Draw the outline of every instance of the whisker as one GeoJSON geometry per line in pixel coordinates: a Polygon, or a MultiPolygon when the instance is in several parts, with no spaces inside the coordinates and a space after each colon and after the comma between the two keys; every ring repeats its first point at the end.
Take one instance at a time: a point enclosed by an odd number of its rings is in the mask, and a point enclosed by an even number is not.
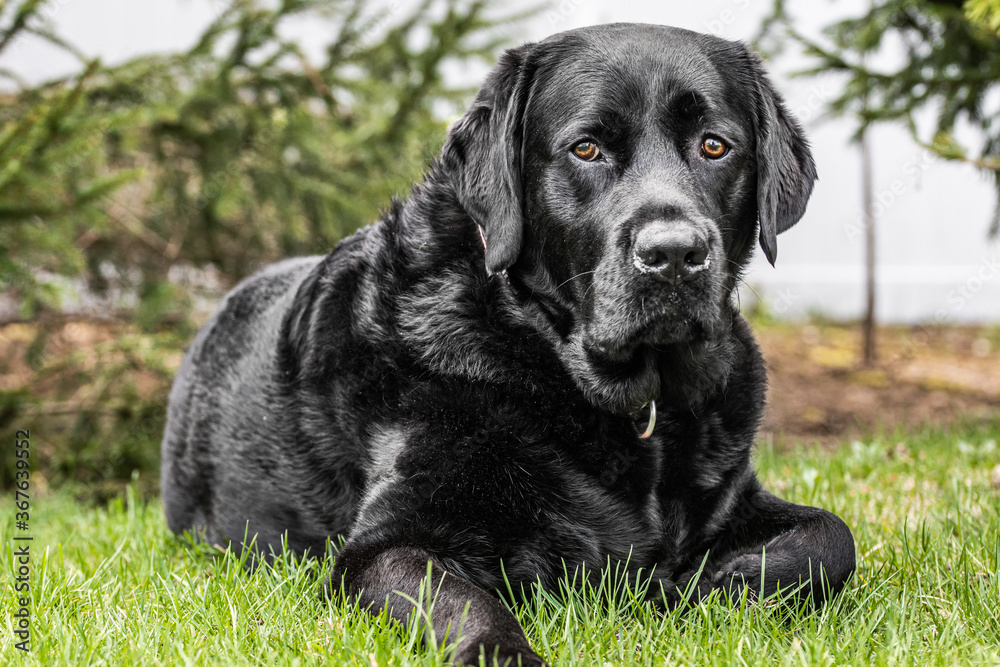
{"type": "Polygon", "coordinates": [[[762,302],[762,296],[755,290],[751,284],[744,279],[737,277],[737,285],[741,284],[753,293],[758,300],[762,302]]]}
{"type": "Polygon", "coordinates": [[[585,271],[573,276],[562,283],[558,285],[556,289],[560,288],[567,283],[581,276],[588,274],[596,273],[596,269],[589,271],[585,271]]]}

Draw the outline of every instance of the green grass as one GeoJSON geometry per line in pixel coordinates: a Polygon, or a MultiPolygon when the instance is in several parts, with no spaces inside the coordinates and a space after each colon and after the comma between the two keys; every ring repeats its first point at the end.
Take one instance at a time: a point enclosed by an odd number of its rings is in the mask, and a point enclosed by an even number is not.
{"type": "MultiPolygon", "coordinates": [[[[992,486],[992,470],[1000,461],[1000,431],[996,427],[951,433],[935,432],[847,445],[835,452],[804,448],[791,452],[760,451],[759,469],[767,487],[794,501],[826,507],[844,517],[856,534],[859,569],[845,593],[819,613],[796,613],[762,605],[732,606],[714,599],[683,615],[659,615],[625,591],[601,603],[595,591],[536,593],[517,612],[536,651],[556,665],[802,664],[939,665],[1000,663],[1000,492],[992,486]]],[[[167,532],[158,502],[136,502],[129,496],[100,509],[78,504],[65,490],[32,501],[33,652],[18,659],[28,664],[266,664],[445,665],[447,647],[430,648],[418,641],[418,633],[369,617],[345,603],[322,604],[316,591],[329,563],[284,561],[246,575],[237,559],[207,547],[187,548],[167,532]]],[[[4,659],[16,653],[12,631],[12,585],[13,505],[9,492],[0,508],[3,603],[0,644],[4,659]]]]}

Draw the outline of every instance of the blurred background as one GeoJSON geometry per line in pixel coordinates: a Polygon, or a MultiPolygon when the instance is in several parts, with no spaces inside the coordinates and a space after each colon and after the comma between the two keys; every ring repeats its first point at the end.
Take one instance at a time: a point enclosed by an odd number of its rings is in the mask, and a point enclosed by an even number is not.
{"type": "MultiPolygon", "coordinates": [[[[32,428],[35,486],[70,485],[95,498],[110,497],[131,479],[143,493],[155,493],[167,392],[186,345],[229,286],[266,263],[292,255],[328,252],[343,236],[376,219],[394,196],[404,196],[440,148],[448,124],[460,115],[502,49],[579,26],[620,20],[668,24],[753,43],[811,140],[821,177],[803,221],[780,238],[777,267],[757,256],[740,293],[741,306],[758,332],[772,375],[764,440],[783,448],[805,442],[831,446],[876,434],[890,441],[918,429],[991,427],[1000,423],[1000,241],[997,237],[1000,178],[1000,0],[704,0],[698,3],[588,0],[538,2],[299,0],[0,0],[0,428],[32,428]]],[[[7,461],[2,471],[4,487],[13,480],[7,461]]]]}

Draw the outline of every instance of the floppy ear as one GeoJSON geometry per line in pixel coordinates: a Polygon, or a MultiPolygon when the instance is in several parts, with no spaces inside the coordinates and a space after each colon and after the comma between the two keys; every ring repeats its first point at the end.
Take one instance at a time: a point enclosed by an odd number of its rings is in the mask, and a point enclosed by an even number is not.
{"type": "Polygon", "coordinates": [[[777,252],[776,236],[794,225],[803,215],[817,176],[814,161],[802,129],[785,107],[783,100],[770,83],[758,58],[752,55],[755,67],[758,93],[757,116],[757,196],[760,245],[770,263],[774,265],[777,252]]]}
{"type": "Polygon", "coordinates": [[[531,81],[526,60],[532,44],[505,52],[468,110],[451,128],[442,151],[441,161],[462,205],[481,229],[485,244],[486,269],[489,274],[498,273],[512,265],[520,253],[523,231],[521,167],[524,113],[531,81]]]}

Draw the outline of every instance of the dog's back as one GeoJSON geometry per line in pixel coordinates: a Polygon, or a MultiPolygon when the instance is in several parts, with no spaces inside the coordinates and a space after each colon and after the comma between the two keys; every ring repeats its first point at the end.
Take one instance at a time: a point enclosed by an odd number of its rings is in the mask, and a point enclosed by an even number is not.
{"type": "Polygon", "coordinates": [[[290,516],[282,499],[295,490],[287,487],[290,480],[281,444],[296,431],[287,422],[289,410],[276,408],[283,400],[278,354],[282,325],[302,282],[319,267],[323,257],[309,257],[280,262],[248,278],[230,292],[190,346],[172,388],[163,445],[162,490],[168,524],[174,532],[190,531],[213,543],[224,544],[228,538],[239,542],[247,531],[246,516],[260,518],[250,529],[249,535],[257,534],[260,544],[275,544],[287,528],[291,540],[302,517],[290,516]]]}

